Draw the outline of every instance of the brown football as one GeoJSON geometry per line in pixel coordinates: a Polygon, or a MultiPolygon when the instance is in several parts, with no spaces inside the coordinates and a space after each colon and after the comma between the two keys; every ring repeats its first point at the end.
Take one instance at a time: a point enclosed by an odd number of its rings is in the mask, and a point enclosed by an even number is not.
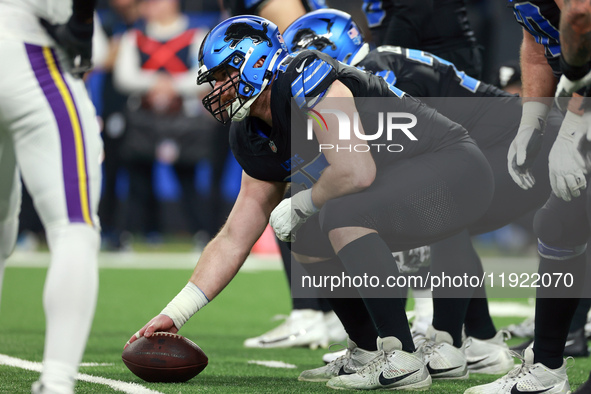
{"type": "Polygon", "coordinates": [[[184,337],[176,334],[161,332],[156,332],[149,338],[141,337],[125,348],[122,354],[122,360],[132,373],[148,382],[184,382],[198,375],[208,365],[208,358],[198,345],[184,337]]]}

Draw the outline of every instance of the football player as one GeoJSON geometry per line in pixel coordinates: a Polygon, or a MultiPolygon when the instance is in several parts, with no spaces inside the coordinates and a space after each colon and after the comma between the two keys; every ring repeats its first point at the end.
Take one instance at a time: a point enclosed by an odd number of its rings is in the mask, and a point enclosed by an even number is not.
{"type": "MultiPolygon", "coordinates": [[[[381,46],[367,53],[367,45],[350,15],[338,10],[326,9],[309,13],[295,21],[283,34],[289,50],[315,49],[323,51],[338,60],[374,73],[407,93],[419,98],[452,120],[466,127],[489,161],[495,177],[495,190],[492,202],[486,213],[463,232],[449,239],[431,246],[432,265],[444,267],[446,272],[454,272],[453,268],[481,276],[483,272],[482,265],[471,243],[470,235],[488,232],[504,226],[545,202],[550,192],[547,161],[538,160],[533,170],[538,181],[535,188],[525,191],[515,184],[506,169],[506,157],[509,146],[516,134],[521,113],[521,107],[516,97],[468,76],[449,62],[427,52],[390,46],[381,46]],[[457,96],[457,100],[440,98],[457,96]]],[[[508,372],[514,365],[501,333],[497,333],[490,317],[484,288],[477,288],[474,294],[465,293],[463,298],[441,298],[438,289],[434,290],[434,321],[429,337],[436,331],[443,331],[451,336],[450,344],[463,349],[472,372],[498,374],[508,372]],[[464,324],[470,346],[462,347],[462,328],[464,324]]],[[[549,118],[547,133],[555,136],[562,118],[556,110],[549,118]]],[[[331,365],[302,375],[316,377],[322,372],[335,370],[331,365]]],[[[543,146],[542,157],[548,155],[552,142],[551,136],[543,146]]],[[[442,357],[452,357],[453,352],[444,355],[446,347],[441,347],[442,357]]]]}
{"type": "Polygon", "coordinates": [[[377,46],[386,45],[392,45],[423,50],[432,53],[453,63],[461,70],[473,77],[480,78],[482,70],[482,59],[481,48],[478,44],[467,17],[466,0],[451,0],[445,1],[423,0],[363,0],[362,9],[366,16],[373,40],[377,46]]]}
{"type": "MultiPolygon", "coordinates": [[[[342,325],[326,300],[310,293],[310,297],[291,297],[292,310],[285,320],[275,328],[255,337],[247,338],[244,342],[244,347],[255,348],[284,348],[300,346],[308,346],[313,349],[319,346],[326,347],[332,342],[342,342],[346,336],[342,325]]],[[[309,11],[324,8],[325,4],[323,0],[226,0],[222,3],[232,16],[247,14],[257,15],[269,20],[277,25],[281,32],[296,19],[309,11]]],[[[277,240],[288,282],[292,282],[291,253],[287,244],[277,240]]]]}
{"type": "MultiPolygon", "coordinates": [[[[544,206],[537,211],[534,221],[534,229],[537,236],[540,261],[538,272],[540,276],[558,274],[569,274],[576,278],[585,278],[586,251],[589,234],[589,225],[586,218],[586,197],[580,193],[586,186],[586,178],[579,164],[577,148],[573,146],[582,132],[580,104],[568,103],[568,109],[548,157],[550,179],[553,192],[544,206]]],[[[544,0],[515,1],[509,1],[517,20],[523,27],[523,39],[521,49],[521,62],[523,93],[523,107],[520,128],[510,148],[508,159],[508,169],[520,186],[527,189],[540,180],[531,179],[531,167],[538,154],[538,146],[546,137],[544,130],[561,71],[560,24],[562,1],[544,0]]],[[[540,286],[536,293],[534,345],[525,349],[522,365],[504,376],[489,384],[470,388],[465,392],[471,394],[495,392],[502,393],[535,391],[549,393],[569,393],[570,389],[563,353],[572,318],[578,305],[581,287],[578,281],[570,289],[559,286],[555,288],[540,286]]]]}
{"type": "Polygon", "coordinates": [[[27,186],[46,231],[51,260],[45,283],[43,298],[46,321],[45,347],[41,377],[32,387],[32,393],[73,394],[78,367],[82,358],[94,315],[98,286],[99,220],[97,214],[101,178],[99,159],[102,147],[96,115],[80,75],[89,69],[92,51],[94,1],[0,0],[0,74],[0,218],[0,279],[7,258],[15,246],[21,193],[21,176],[27,186]]]}
{"type": "MultiPolygon", "coordinates": [[[[297,259],[305,265],[311,276],[318,277],[326,272],[345,273],[355,278],[377,268],[392,278],[400,276],[391,252],[431,243],[448,237],[478,218],[486,210],[493,191],[491,170],[485,158],[464,129],[423,104],[389,85],[382,79],[337,62],[328,55],[313,51],[302,51],[295,55],[289,55],[277,27],[265,19],[248,16],[228,19],[212,29],[201,48],[199,83],[210,82],[215,86],[203,104],[220,121],[234,123],[230,135],[233,152],[244,171],[240,194],[226,224],[205,249],[188,284],[167,307],[130,338],[130,342],[158,331],[177,332],[188,319],[221,291],[233,277],[269,220],[280,239],[289,240],[297,259]],[[307,121],[306,112],[341,111],[351,117],[357,112],[361,122],[347,141],[359,149],[319,149],[339,144],[339,121],[334,115],[324,117],[326,124],[307,121]],[[362,130],[378,130],[379,109],[412,115],[412,137],[406,132],[367,136],[362,130]],[[306,189],[281,202],[286,182],[298,183],[306,189]],[[388,149],[372,149],[366,142],[372,136],[380,144],[404,147],[395,154],[388,149]],[[365,102],[359,97],[378,97],[381,108],[372,100],[365,102]]],[[[349,298],[331,298],[331,304],[347,330],[351,346],[359,342],[366,350],[374,340],[349,323],[358,319],[372,323],[378,335],[376,352],[359,371],[344,369],[344,374],[327,381],[329,387],[345,389],[406,388],[428,388],[431,383],[431,376],[421,357],[415,351],[399,290],[396,286],[387,290],[391,298],[371,298],[372,290],[363,286],[355,289],[359,298],[352,297],[352,291],[343,291],[349,298]]],[[[449,367],[450,376],[465,378],[468,374],[466,364],[449,367]]]]}

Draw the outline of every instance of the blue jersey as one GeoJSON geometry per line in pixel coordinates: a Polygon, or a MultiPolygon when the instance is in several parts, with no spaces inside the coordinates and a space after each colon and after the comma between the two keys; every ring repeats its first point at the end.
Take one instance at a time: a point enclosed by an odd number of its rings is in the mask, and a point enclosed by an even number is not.
{"type": "Polygon", "coordinates": [[[531,0],[525,1],[513,0],[509,0],[509,6],[512,7],[517,22],[533,36],[536,42],[544,46],[546,58],[556,76],[562,75],[559,64],[559,60],[561,52],[560,43],[559,25],[560,19],[560,10],[553,0],[531,0]]]}
{"type": "Polygon", "coordinates": [[[404,146],[404,150],[396,153],[388,152],[385,148],[372,153],[378,169],[393,162],[443,148],[468,137],[466,130],[440,115],[436,111],[386,83],[383,79],[337,61],[322,52],[305,50],[287,56],[278,69],[278,74],[271,88],[271,108],[273,128],[256,118],[248,118],[240,122],[233,122],[230,132],[230,145],[235,157],[247,174],[257,179],[269,181],[284,181],[298,184],[303,187],[311,187],[328,164],[320,149],[314,133],[310,136],[307,132],[308,121],[324,123],[322,117],[314,111],[315,105],[323,99],[328,88],[338,79],[353,93],[360,121],[367,136],[380,129],[380,114],[390,112],[414,114],[418,120],[412,131],[417,140],[410,142],[406,135],[398,133],[388,140],[385,133],[374,141],[369,141],[376,144],[404,146]]]}

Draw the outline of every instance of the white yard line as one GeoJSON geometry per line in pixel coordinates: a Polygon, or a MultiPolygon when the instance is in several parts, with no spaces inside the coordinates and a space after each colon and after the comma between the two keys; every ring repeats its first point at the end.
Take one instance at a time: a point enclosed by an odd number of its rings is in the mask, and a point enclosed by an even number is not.
{"type": "Polygon", "coordinates": [[[292,369],[297,368],[297,366],[292,364],[286,363],[281,361],[271,360],[250,360],[249,359],[248,364],[254,364],[264,366],[271,368],[281,368],[292,369]]]}
{"type": "MultiPolygon", "coordinates": [[[[129,394],[163,394],[161,392],[149,389],[138,384],[126,382],[85,374],[79,373],[76,379],[83,381],[105,385],[110,387],[113,389],[129,394]]],[[[42,370],[42,363],[25,360],[0,354],[0,364],[32,371],[41,372],[42,370]]]]}

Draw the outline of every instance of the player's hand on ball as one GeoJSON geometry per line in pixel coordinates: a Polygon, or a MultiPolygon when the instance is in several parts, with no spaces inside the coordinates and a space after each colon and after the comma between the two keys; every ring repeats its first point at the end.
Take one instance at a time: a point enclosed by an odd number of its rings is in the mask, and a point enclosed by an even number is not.
{"type": "Polygon", "coordinates": [[[138,339],[142,337],[148,337],[152,336],[155,332],[159,332],[161,331],[176,334],[178,331],[171,318],[163,314],[159,314],[148,322],[145,326],[133,335],[128,341],[124,347],[124,349],[132,343],[138,339]]]}
{"type": "Polygon", "coordinates": [[[308,189],[297,193],[290,198],[284,199],[272,212],[270,218],[270,224],[278,238],[285,242],[291,242],[295,241],[295,232],[305,223],[307,219],[318,211],[312,201],[312,189],[308,189]]]}

